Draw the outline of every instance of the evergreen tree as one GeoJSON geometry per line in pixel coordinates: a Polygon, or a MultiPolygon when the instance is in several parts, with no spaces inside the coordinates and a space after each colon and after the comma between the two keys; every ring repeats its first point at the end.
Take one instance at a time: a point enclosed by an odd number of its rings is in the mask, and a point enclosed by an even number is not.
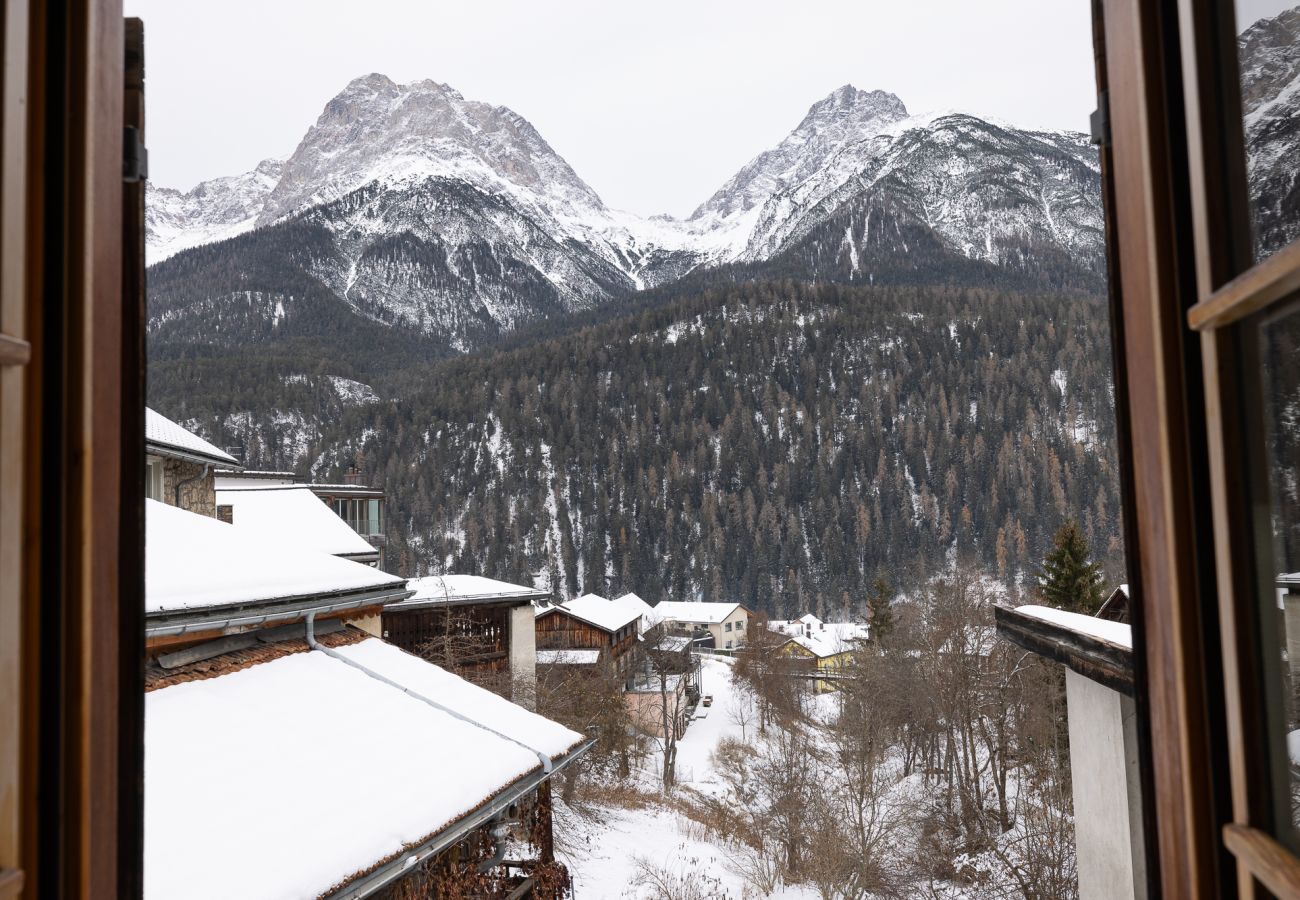
{"type": "Polygon", "coordinates": [[[874,580],[867,599],[871,630],[870,637],[882,649],[885,642],[894,627],[895,619],[892,607],[893,589],[883,576],[877,576],[874,580]]]}
{"type": "Polygon", "coordinates": [[[1054,537],[1052,550],[1047,555],[1037,575],[1039,594],[1048,606],[1092,616],[1103,602],[1101,565],[1091,560],[1090,550],[1077,521],[1070,519],[1061,526],[1054,537]]]}

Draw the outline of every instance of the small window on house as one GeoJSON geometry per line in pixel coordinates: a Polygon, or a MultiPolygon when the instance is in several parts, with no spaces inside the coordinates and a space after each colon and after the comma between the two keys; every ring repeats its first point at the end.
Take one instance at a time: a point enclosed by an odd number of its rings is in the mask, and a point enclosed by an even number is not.
{"type": "Polygon", "coordinates": [[[164,465],[161,459],[153,458],[146,462],[145,492],[148,499],[165,502],[163,495],[163,487],[164,483],[163,474],[164,465]]]}
{"type": "Polygon", "coordinates": [[[727,640],[725,646],[726,649],[732,649],[733,645],[733,641],[727,640]]]}
{"type": "Polygon", "coordinates": [[[732,623],[727,622],[729,623],[725,623],[724,627],[724,631],[730,632],[732,629],[732,623]]]}

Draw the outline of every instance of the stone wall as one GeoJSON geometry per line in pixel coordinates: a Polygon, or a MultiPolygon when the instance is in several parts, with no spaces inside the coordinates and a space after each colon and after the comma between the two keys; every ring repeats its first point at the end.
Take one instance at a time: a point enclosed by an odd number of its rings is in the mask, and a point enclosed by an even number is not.
{"type": "Polygon", "coordinates": [[[164,460],[163,489],[164,502],[198,514],[212,517],[216,517],[215,476],[210,465],[205,476],[203,464],[190,461],[169,458],[164,460]],[[179,505],[176,501],[176,487],[181,484],[179,505]]]}

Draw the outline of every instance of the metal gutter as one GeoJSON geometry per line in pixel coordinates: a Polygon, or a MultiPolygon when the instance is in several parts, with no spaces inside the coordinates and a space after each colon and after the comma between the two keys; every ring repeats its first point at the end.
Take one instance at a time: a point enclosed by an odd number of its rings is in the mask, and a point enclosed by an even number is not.
{"type": "Polygon", "coordinates": [[[324,900],[360,900],[374,895],[379,891],[406,876],[419,866],[461,840],[468,834],[491,821],[516,801],[537,789],[541,784],[566,767],[594,745],[596,739],[589,739],[556,761],[551,772],[539,772],[529,776],[515,787],[493,798],[477,810],[439,832],[372,872],[331,893],[324,895],[324,900]]]}
{"type": "Polygon", "coordinates": [[[538,591],[511,595],[494,594],[460,595],[450,599],[436,598],[413,598],[392,603],[386,607],[386,611],[400,611],[473,605],[512,605],[521,606],[537,600],[549,598],[551,593],[538,591]]]}
{"type": "Polygon", "coordinates": [[[159,455],[191,462],[208,464],[214,468],[220,468],[236,471],[243,471],[237,460],[232,457],[217,457],[169,445],[146,440],[146,454],[159,455]]]}
{"type": "Polygon", "coordinates": [[[178,610],[174,616],[155,615],[155,622],[151,623],[147,614],[145,630],[146,638],[176,636],[189,633],[300,620],[308,616],[333,613],[366,606],[377,606],[411,595],[403,581],[400,588],[375,589],[359,594],[352,592],[345,594],[317,594],[286,598],[276,602],[276,608],[268,609],[268,603],[250,603],[235,607],[215,608],[211,610],[178,610]],[[339,598],[332,601],[309,603],[330,596],[339,598]],[[259,608],[261,612],[242,612],[259,608]]]}

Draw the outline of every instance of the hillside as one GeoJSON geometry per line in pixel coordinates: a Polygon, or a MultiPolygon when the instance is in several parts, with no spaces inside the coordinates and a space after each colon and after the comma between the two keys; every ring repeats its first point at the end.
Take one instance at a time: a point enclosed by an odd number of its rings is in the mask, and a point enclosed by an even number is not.
{"type": "Polygon", "coordinates": [[[1078,516],[1099,555],[1118,573],[1121,557],[1107,322],[1101,301],[934,288],[870,289],[781,283],[718,287],[642,313],[504,352],[449,360],[430,369],[424,390],[401,401],[354,408],[325,433],[312,471],[324,477],[354,463],[389,492],[389,560],[405,574],[450,570],[553,584],[561,594],[634,590],[649,602],[668,597],[732,600],[779,615],[838,608],[882,571],[898,584],[913,581],[951,555],[974,558],[1012,583],[1029,572],[1064,516],[1078,516]]]}

